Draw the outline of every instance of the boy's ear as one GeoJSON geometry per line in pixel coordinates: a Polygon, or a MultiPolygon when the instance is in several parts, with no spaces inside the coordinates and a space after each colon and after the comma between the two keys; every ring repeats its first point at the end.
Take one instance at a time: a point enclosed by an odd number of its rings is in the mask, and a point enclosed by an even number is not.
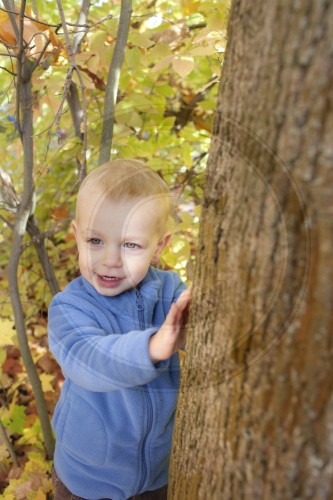
{"type": "Polygon", "coordinates": [[[158,262],[158,260],[164,249],[168,244],[170,240],[171,236],[171,235],[169,232],[161,237],[158,243],[157,247],[153,256],[152,262],[158,262]]]}

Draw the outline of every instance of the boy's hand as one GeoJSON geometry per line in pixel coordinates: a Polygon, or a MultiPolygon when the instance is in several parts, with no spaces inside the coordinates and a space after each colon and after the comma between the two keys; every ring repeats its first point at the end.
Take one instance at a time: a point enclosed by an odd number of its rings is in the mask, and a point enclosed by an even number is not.
{"type": "Polygon", "coordinates": [[[191,288],[187,288],[178,298],[177,302],[173,303],[167,316],[160,329],[150,338],[149,347],[149,351],[153,364],[167,359],[172,356],[175,352],[185,344],[186,334],[185,328],[188,316],[188,313],[191,296],[191,288]]]}

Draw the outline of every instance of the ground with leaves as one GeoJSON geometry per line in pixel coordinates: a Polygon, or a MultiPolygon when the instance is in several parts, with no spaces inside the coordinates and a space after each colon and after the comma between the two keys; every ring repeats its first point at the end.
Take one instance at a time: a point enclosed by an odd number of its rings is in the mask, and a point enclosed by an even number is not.
{"type": "MultiPolygon", "coordinates": [[[[1,400],[1,416],[2,424],[10,435],[11,443],[15,457],[8,456],[8,448],[2,435],[0,439],[0,491],[4,491],[3,498],[8,500],[45,499],[47,494],[53,490],[50,478],[51,461],[45,460],[45,453],[43,443],[41,439],[41,431],[33,394],[20,358],[20,353],[15,344],[15,334],[12,323],[8,321],[2,324],[1,337],[1,355],[2,367],[0,396],[1,400]],[[5,341],[7,346],[2,345],[5,341]]],[[[62,381],[62,374],[57,364],[51,356],[48,349],[46,330],[46,318],[40,317],[38,323],[32,324],[29,328],[29,339],[34,359],[37,365],[50,414],[52,414],[62,381]]]]}

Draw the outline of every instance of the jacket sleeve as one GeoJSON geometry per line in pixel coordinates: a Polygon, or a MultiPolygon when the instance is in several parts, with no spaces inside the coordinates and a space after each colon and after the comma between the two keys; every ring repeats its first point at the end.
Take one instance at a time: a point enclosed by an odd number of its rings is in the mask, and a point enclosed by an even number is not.
{"type": "Polygon", "coordinates": [[[151,381],[169,367],[169,360],[155,365],[151,361],[148,349],[149,338],[159,329],[155,327],[144,330],[137,330],[122,334],[114,332],[105,332],[98,323],[91,313],[91,307],[89,303],[77,305],[74,300],[65,299],[60,292],[52,301],[49,310],[49,344],[51,350],[61,367],[65,377],[69,378],[77,384],[91,391],[104,392],[143,385],[151,381]]]}

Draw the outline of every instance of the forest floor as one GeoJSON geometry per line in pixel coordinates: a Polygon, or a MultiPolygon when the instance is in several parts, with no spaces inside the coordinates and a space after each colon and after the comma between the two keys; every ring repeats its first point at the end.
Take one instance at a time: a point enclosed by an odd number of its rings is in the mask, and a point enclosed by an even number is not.
{"type": "MultiPolygon", "coordinates": [[[[22,361],[19,348],[13,345],[5,348],[5,358],[0,369],[0,386],[1,418],[2,428],[6,431],[10,444],[6,443],[5,436],[0,432],[0,498],[7,500],[48,500],[52,498],[52,486],[50,474],[52,462],[47,460],[43,444],[43,439],[35,401],[22,361]]],[[[55,404],[58,399],[63,378],[60,368],[52,356],[48,347],[46,318],[40,317],[38,323],[30,325],[28,331],[29,341],[34,361],[37,367],[50,417],[53,415],[55,404]]]]}

